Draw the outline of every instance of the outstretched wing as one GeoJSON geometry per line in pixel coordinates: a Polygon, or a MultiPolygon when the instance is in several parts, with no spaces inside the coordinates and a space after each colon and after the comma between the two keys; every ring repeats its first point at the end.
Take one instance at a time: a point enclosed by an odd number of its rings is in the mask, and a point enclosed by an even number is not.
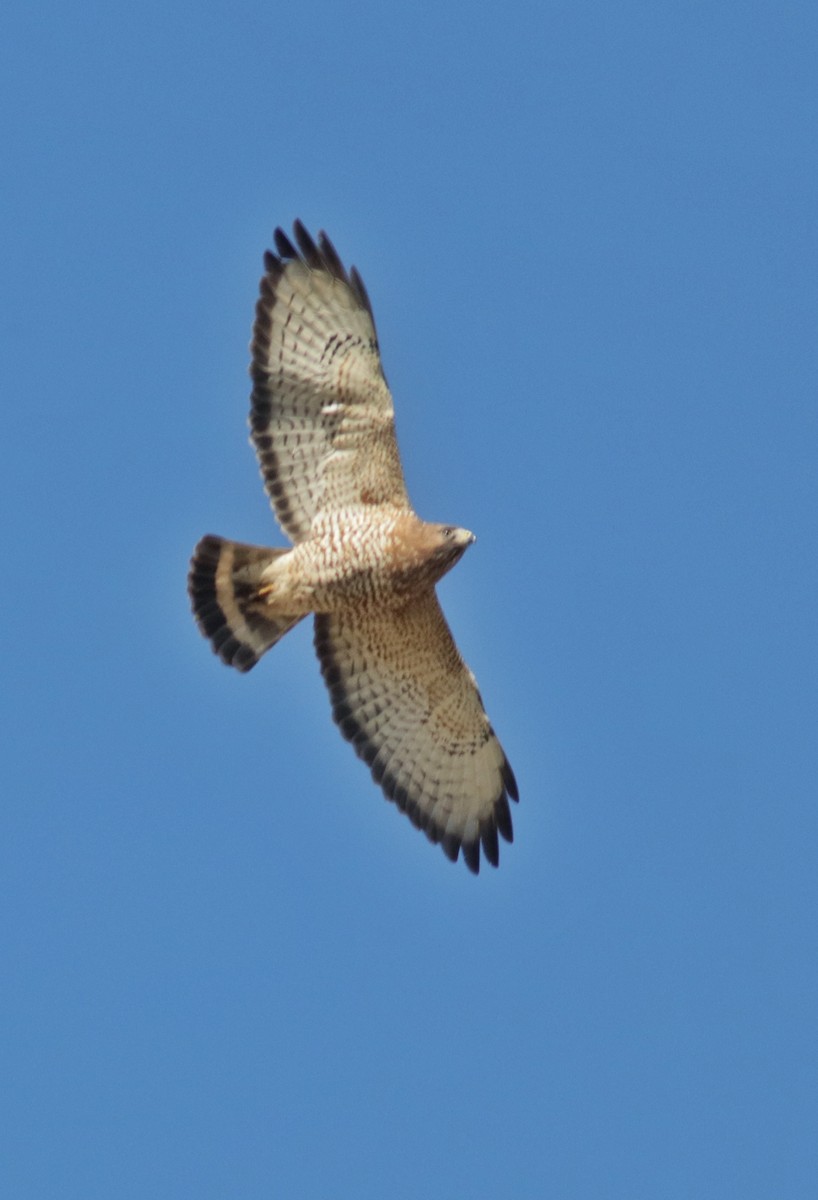
{"type": "Polygon", "coordinates": [[[476,873],[479,869],[481,843],[485,858],[495,867],[499,861],[498,835],[512,841],[512,824],[508,799],[519,799],[513,773],[487,717],[473,677],[458,652],[433,589],[402,610],[318,615],[315,619],[315,645],[332,703],[334,719],[388,797],[454,861],[461,849],[467,866],[476,873]]]}
{"type": "Polygon", "coordinates": [[[251,372],[253,384],[250,426],[267,491],[282,528],[296,543],[307,535],[316,513],[353,504],[408,503],[395,435],[392,399],[383,373],[371,307],[362,281],[354,268],[347,272],[326,235],[320,232],[316,244],[299,221],[293,228],[298,250],[280,228],[275,231],[277,255],[267,252],[253,332],[251,372]]]}

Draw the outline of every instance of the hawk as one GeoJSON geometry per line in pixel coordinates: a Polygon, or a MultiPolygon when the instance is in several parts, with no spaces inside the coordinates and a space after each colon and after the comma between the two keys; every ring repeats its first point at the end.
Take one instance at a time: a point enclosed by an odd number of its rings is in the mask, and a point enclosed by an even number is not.
{"type": "Polygon", "coordinates": [[[314,613],[314,643],[335,721],[389,799],[454,862],[460,853],[471,872],[479,872],[480,852],[495,867],[499,860],[498,837],[513,841],[509,800],[519,799],[514,775],[485,712],[475,679],[459,654],[435,593],[436,582],[456,564],[475,537],[464,528],[421,521],[409,502],[397,446],[392,398],[383,372],[371,304],[356,268],[346,269],[323,231],[316,240],[296,221],[293,241],[279,228],[274,236],[277,253],[266,252],[251,346],[251,433],[267,492],[279,523],[294,545],[290,548],[261,548],[207,535],[197,545],[190,566],[188,589],[197,625],[223,662],[245,673],[302,618],[314,613]]]}

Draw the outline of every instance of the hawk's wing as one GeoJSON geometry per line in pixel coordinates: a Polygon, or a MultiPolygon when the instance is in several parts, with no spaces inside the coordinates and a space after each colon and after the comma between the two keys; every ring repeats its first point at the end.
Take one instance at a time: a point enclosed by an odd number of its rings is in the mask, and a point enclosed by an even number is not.
{"type": "Polygon", "coordinates": [[[461,848],[469,869],[478,872],[481,842],[486,860],[498,864],[498,833],[510,843],[513,834],[508,798],[518,800],[515,778],[484,710],[475,681],[459,654],[433,589],[402,610],[315,616],[315,643],[323,675],[330,692],[334,719],[385,792],[433,842],[440,842],[448,857],[455,861],[461,848]]]}
{"type": "Polygon", "coordinates": [[[392,502],[404,508],[408,502],[395,436],[392,398],[383,374],[371,307],[362,281],[354,268],[347,272],[325,233],[315,243],[299,221],[294,227],[297,250],[280,228],[274,233],[278,255],[267,252],[251,345],[253,386],[250,425],[266,488],[282,528],[296,542],[307,536],[315,513],[348,505],[392,502]]]}

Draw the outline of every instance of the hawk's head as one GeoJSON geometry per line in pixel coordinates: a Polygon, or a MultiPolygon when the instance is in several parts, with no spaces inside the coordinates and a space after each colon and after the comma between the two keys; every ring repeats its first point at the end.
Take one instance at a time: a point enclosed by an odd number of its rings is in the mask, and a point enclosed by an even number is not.
{"type": "Polygon", "coordinates": [[[455,565],[469,545],[475,540],[474,535],[467,530],[449,525],[423,522],[414,513],[403,515],[397,519],[393,530],[390,568],[395,575],[412,586],[437,581],[455,565]]]}
{"type": "Polygon", "coordinates": [[[476,539],[474,534],[463,528],[445,525],[436,525],[431,527],[434,532],[435,545],[433,552],[434,560],[441,566],[440,575],[451,569],[459,560],[465,551],[476,539]]]}

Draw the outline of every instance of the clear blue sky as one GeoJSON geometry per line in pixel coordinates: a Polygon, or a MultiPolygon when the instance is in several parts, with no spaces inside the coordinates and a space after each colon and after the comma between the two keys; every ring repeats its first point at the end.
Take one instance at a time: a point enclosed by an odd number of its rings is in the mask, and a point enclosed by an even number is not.
{"type": "Polygon", "coordinates": [[[12,3],[6,8],[1,48],[4,435],[0,441],[4,629],[0,833],[0,1192],[14,1200],[350,1198],[356,1200],[566,1200],[814,1197],[818,1192],[818,672],[816,660],[818,401],[818,10],[813,3],[330,3],[12,3]],[[247,346],[262,256],[274,226],[296,218],[326,229],[372,295],[411,496],[423,517],[469,526],[479,539],[441,589],[443,604],[520,780],[515,844],[476,879],[426,843],[379,793],[334,728],[305,625],[245,678],[222,668],[193,626],[184,592],[188,553],[204,531],[281,545],[247,441],[247,346]]]}

